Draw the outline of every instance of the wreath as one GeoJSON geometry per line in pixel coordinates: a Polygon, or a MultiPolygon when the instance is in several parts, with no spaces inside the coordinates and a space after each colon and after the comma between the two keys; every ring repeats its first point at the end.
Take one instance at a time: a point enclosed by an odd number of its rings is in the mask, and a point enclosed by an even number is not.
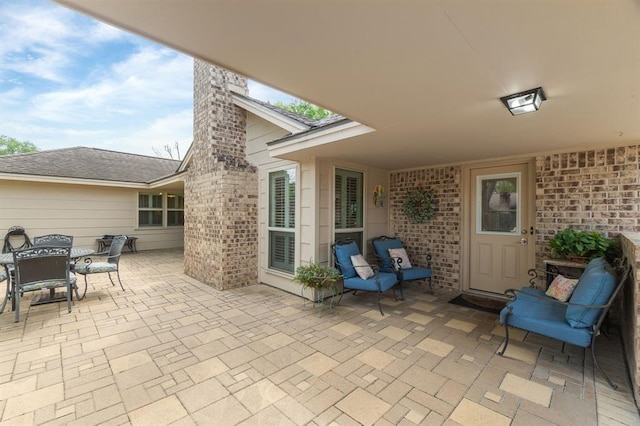
{"type": "Polygon", "coordinates": [[[408,194],[408,195],[404,202],[404,209],[405,215],[415,223],[423,223],[425,220],[430,219],[435,216],[435,209],[433,196],[428,192],[420,190],[416,190],[408,194]]]}

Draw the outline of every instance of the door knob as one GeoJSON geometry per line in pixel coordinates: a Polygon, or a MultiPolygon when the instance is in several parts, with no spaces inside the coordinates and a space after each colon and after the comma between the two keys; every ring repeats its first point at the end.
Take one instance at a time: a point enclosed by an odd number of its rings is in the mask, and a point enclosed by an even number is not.
{"type": "Polygon", "coordinates": [[[520,244],[524,246],[528,245],[528,239],[523,237],[522,239],[521,237],[520,244]]]}

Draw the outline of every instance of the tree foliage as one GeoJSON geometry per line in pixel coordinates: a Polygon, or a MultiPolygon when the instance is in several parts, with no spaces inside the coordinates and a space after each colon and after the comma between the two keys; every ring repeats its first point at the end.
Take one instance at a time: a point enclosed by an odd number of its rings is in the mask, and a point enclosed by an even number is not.
{"type": "Polygon", "coordinates": [[[14,138],[3,135],[0,135],[0,155],[5,155],[25,153],[34,152],[39,149],[32,143],[27,141],[20,141],[14,138]]]}
{"type": "Polygon", "coordinates": [[[297,101],[286,104],[280,101],[273,104],[278,107],[305,117],[315,120],[319,120],[324,118],[333,114],[331,111],[325,109],[309,103],[304,101],[297,101]]]}

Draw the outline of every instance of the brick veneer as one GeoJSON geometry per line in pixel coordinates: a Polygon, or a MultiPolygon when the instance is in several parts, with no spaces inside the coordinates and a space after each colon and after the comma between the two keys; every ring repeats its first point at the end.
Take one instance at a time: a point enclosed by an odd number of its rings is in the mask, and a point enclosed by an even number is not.
{"type": "Polygon", "coordinates": [[[228,85],[246,88],[246,79],[230,72],[197,60],[194,64],[194,139],[192,147],[192,156],[185,181],[185,225],[184,229],[185,273],[209,285],[222,290],[255,283],[257,279],[258,253],[258,186],[257,169],[245,160],[246,130],[246,113],[234,105],[228,85]]]}
{"type": "Polygon", "coordinates": [[[636,401],[640,401],[640,313],[637,309],[640,305],[640,207],[640,145],[628,146],[540,156],[536,158],[536,225],[537,231],[536,252],[538,268],[547,253],[549,241],[557,231],[568,227],[583,230],[594,230],[611,237],[620,235],[623,252],[633,265],[633,279],[626,284],[621,303],[613,308],[610,317],[621,325],[636,401]]]}
{"type": "Polygon", "coordinates": [[[390,208],[390,231],[401,238],[413,263],[424,264],[425,256],[429,250],[433,255],[434,285],[460,289],[460,247],[462,218],[461,213],[461,166],[452,166],[396,172],[391,173],[390,178],[389,204],[390,208]],[[403,203],[408,193],[419,187],[432,192],[436,201],[436,216],[422,224],[412,223],[403,212],[403,203]]]}
{"type": "Polygon", "coordinates": [[[621,236],[622,248],[623,252],[630,263],[632,267],[631,278],[626,284],[622,296],[622,310],[623,314],[621,326],[626,357],[630,372],[632,384],[637,406],[640,401],[640,316],[636,313],[640,304],[640,233],[625,233],[621,236]]]}
{"type": "Polygon", "coordinates": [[[637,144],[631,146],[540,156],[536,158],[536,227],[537,231],[536,246],[537,264],[541,266],[542,259],[547,253],[548,241],[559,230],[569,227],[582,230],[595,230],[612,237],[622,232],[640,232],[640,181],[639,162],[640,148],[637,144]]]}

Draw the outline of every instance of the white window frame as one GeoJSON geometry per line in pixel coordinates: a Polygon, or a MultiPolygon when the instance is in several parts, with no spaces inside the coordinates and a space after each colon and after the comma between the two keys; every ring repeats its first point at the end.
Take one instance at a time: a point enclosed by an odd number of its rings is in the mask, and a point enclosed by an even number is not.
{"type": "MultiPolygon", "coordinates": [[[[295,165],[289,165],[277,169],[269,170],[266,177],[267,189],[267,215],[266,219],[267,227],[267,257],[266,261],[268,270],[289,275],[294,275],[297,264],[297,249],[299,238],[299,217],[298,212],[300,189],[300,177],[299,168],[295,165]],[[284,208],[285,208],[285,221],[288,226],[272,226],[272,176],[276,174],[287,173],[290,171],[294,172],[295,186],[293,190],[293,201],[286,197],[284,208]],[[290,267],[278,267],[272,256],[272,238],[276,233],[283,234],[287,234],[289,238],[293,238],[293,250],[288,252],[290,267]],[[291,216],[291,209],[293,209],[293,223],[288,223],[291,216]]],[[[286,184],[290,184],[289,180],[286,184]]]]}
{"type": "Polygon", "coordinates": [[[365,234],[366,220],[366,174],[364,170],[359,170],[354,168],[337,165],[333,167],[332,184],[333,202],[331,207],[332,215],[333,238],[335,243],[339,234],[361,233],[362,242],[360,241],[362,255],[366,254],[365,234]],[[362,227],[344,228],[336,228],[336,199],[337,195],[335,190],[336,184],[336,176],[339,170],[360,174],[362,178],[361,183],[361,195],[360,200],[362,227]]]}
{"type": "Polygon", "coordinates": [[[137,224],[137,228],[144,229],[172,228],[183,227],[185,223],[174,225],[168,225],[168,211],[184,211],[184,201],[183,204],[183,208],[168,208],[168,194],[179,196],[184,198],[184,194],[179,191],[160,191],[156,192],[150,191],[138,191],[137,196],[137,215],[136,220],[137,224]],[[162,223],[160,224],[149,225],[140,223],[140,211],[160,211],[162,216],[162,223]],[[145,195],[151,197],[161,195],[162,205],[161,207],[140,207],[140,196],[145,195]]]}

